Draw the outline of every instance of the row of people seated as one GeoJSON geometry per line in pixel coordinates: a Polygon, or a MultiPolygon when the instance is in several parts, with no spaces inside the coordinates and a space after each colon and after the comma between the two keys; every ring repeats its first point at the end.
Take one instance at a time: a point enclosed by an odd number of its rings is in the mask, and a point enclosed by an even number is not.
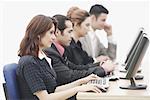
{"type": "MultiPolygon", "coordinates": [[[[115,65],[111,61],[112,58],[107,56],[97,57],[95,60],[86,53],[82,48],[79,38],[85,36],[89,30],[91,26],[90,19],[91,19],[90,15],[87,11],[80,9],[76,7],[72,7],[68,12],[68,16],[60,15],[56,15],[52,18],[44,15],[38,15],[33,18],[28,25],[26,30],[25,35],[20,45],[19,54],[17,54],[21,57],[18,63],[20,65],[17,69],[17,78],[19,83],[19,87],[21,91],[21,99],[30,99],[34,100],[41,99],[45,100],[49,99],[58,100],[62,100],[70,98],[71,99],[75,99],[74,95],[80,91],[89,91],[91,90],[95,92],[101,92],[98,88],[92,85],[81,85],[98,78],[106,75],[110,72],[114,70],[115,65]],[[73,51],[75,53],[69,53],[73,51]],[[95,75],[89,75],[91,74],[97,74],[95,75]]],[[[96,7],[102,5],[93,5],[96,7]]],[[[94,7],[91,8],[94,9],[94,7]]]]}

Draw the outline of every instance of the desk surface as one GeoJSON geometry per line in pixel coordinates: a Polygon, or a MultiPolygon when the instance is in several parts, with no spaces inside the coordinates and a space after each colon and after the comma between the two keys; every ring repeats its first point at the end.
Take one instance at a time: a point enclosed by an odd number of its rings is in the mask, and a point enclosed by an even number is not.
{"type": "MultiPolygon", "coordinates": [[[[77,95],[77,100],[150,100],[150,89],[148,86],[146,90],[132,90],[120,89],[119,86],[124,86],[124,85],[126,86],[130,84],[130,81],[129,80],[125,80],[121,79],[119,80],[114,82],[110,82],[110,86],[107,92],[106,93],[102,93],[86,92],[79,92],[77,95]]],[[[144,80],[139,80],[137,81],[136,79],[136,84],[146,84],[144,80]]],[[[122,76],[122,72],[121,74],[118,75],[121,76],[122,76]]]]}

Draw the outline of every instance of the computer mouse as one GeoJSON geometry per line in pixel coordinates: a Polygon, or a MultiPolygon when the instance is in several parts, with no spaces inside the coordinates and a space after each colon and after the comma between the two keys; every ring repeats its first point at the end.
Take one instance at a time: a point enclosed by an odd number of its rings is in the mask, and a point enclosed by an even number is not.
{"type": "Polygon", "coordinates": [[[108,80],[110,81],[116,81],[120,79],[116,77],[115,77],[113,77],[108,80]]]}
{"type": "Polygon", "coordinates": [[[142,75],[136,75],[135,78],[135,80],[141,80],[145,77],[142,75]]]}

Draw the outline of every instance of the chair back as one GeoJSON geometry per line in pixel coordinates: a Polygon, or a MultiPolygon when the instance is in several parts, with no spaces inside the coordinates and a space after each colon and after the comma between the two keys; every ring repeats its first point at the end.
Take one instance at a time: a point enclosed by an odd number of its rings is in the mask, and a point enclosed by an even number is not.
{"type": "Polygon", "coordinates": [[[14,63],[10,64],[8,64],[4,66],[3,71],[4,77],[6,84],[5,85],[6,89],[3,89],[7,91],[4,91],[8,93],[4,93],[6,94],[4,95],[9,97],[5,97],[9,100],[19,100],[19,98],[20,98],[18,85],[16,77],[16,69],[18,66],[18,64],[14,63]]]}

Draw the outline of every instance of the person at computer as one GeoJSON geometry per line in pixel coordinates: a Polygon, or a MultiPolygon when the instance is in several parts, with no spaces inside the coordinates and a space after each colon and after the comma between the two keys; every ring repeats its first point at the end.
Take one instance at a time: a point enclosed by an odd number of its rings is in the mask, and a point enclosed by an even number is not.
{"type": "Polygon", "coordinates": [[[99,93],[100,91],[96,86],[90,85],[80,85],[86,83],[92,80],[99,78],[99,77],[93,74],[81,79],[75,81],[71,83],[63,85],[64,86],[57,86],[57,81],[56,83],[57,76],[51,64],[51,59],[47,57],[43,50],[44,48],[48,48],[51,45],[55,38],[56,22],[51,18],[47,16],[41,15],[37,15],[31,20],[26,29],[25,35],[22,40],[20,46],[19,52],[18,54],[20,57],[18,64],[19,65],[16,71],[19,88],[20,88],[21,100],[65,100],[71,97],[77,93],[77,92],[84,91],[93,91],[99,93]]]}
{"type": "Polygon", "coordinates": [[[112,26],[106,23],[107,16],[109,13],[109,11],[102,5],[96,4],[91,7],[89,12],[91,17],[91,24],[92,28],[91,31],[89,31],[87,35],[84,37],[80,39],[82,46],[83,50],[85,50],[88,54],[88,55],[93,57],[94,58],[98,57],[99,56],[103,56],[101,57],[108,58],[108,56],[111,60],[115,60],[116,56],[116,47],[117,47],[115,42],[114,41],[112,37],[112,26]],[[98,30],[104,30],[106,32],[107,36],[108,44],[108,48],[107,48],[100,42],[100,38],[97,36],[100,35],[100,31],[98,30]]]}
{"type": "MultiPolygon", "coordinates": [[[[85,65],[81,64],[82,65],[77,65],[73,63],[68,60],[66,55],[65,54],[65,47],[69,46],[71,41],[71,37],[73,32],[73,25],[71,21],[66,16],[57,14],[56,16],[55,14],[53,18],[57,20],[57,24],[58,28],[56,34],[56,40],[51,46],[51,48],[44,49],[48,57],[50,57],[52,59],[52,63],[53,67],[56,72],[57,76],[57,83],[60,85],[68,83],[86,76],[92,73],[96,74],[97,75],[102,77],[106,75],[107,73],[111,72],[114,68],[111,62],[106,62],[103,64],[101,66],[99,62],[94,64],[93,63],[85,65]]],[[[85,14],[84,14],[84,16],[90,16],[85,14]]],[[[86,20],[86,17],[82,17],[85,18],[86,20]]],[[[86,13],[85,11],[84,13],[86,13]]],[[[84,23],[84,20],[83,21],[84,23]]],[[[82,22],[81,23],[82,25],[82,22]]]]}
{"type": "MultiPolygon", "coordinates": [[[[82,45],[79,39],[82,37],[84,37],[90,29],[91,25],[90,21],[90,16],[88,12],[84,10],[80,9],[77,7],[72,7],[72,9],[71,7],[67,13],[67,17],[70,18],[73,24],[73,28],[74,30],[73,34],[72,38],[73,37],[71,41],[70,46],[66,47],[66,54],[69,60],[74,63],[77,64],[85,64],[83,65],[94,63],[94,59],[92,57],[88,56],[88,54],[82,49],[82,45]]],[[[97,57],[97,62],[101,62],[106,61],[108,60],[110,63],[111,61],[106,58],[107,59],[101,59],[101,57],[97,57]]],[[[112,66],[114,66],[113,63],[112,66]]]]}

